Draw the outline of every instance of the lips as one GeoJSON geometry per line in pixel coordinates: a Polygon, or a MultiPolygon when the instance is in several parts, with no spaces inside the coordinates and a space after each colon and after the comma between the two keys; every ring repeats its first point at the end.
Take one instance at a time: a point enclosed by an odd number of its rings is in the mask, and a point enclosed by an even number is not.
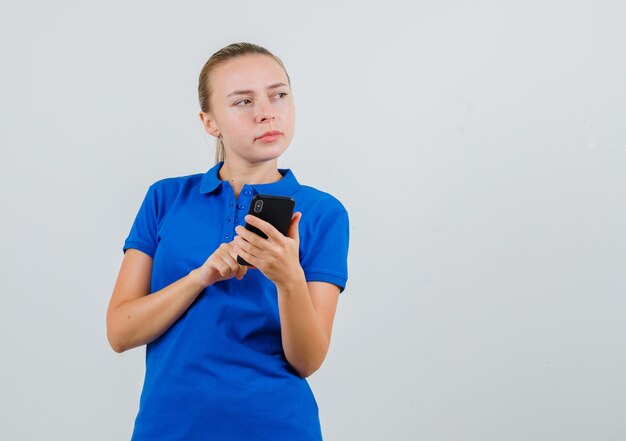
{"type": "Polygon", "coordinates": [[[254,139],[261,139],[265,137],[272,138],[272,137],[276,137],[283,134],[281,131],[273,130],[275,131],[269,131],[264,133],[260,136],[254,139]]]}

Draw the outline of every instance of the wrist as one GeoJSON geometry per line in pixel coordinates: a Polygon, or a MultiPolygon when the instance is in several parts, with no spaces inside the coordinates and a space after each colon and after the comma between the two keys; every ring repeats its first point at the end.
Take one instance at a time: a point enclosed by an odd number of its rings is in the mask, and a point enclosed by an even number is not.
{"type": "Polygon", "coordinates": [[[210,274],[203,270],[203,267],[199,267],[189,272],[188,276],[192,284],[197,288],[201,290],[213,284],[210,274]]]}
{"type": "Polygon", "coordinates": [[[303,270],[300,266],[297,271],[288,271],[289,276],[286,279],[275,282],[278,290],[285,291],[290,291],[297,290],[298,288],[303,286],[306,287],[306,278],[303,270]]]}

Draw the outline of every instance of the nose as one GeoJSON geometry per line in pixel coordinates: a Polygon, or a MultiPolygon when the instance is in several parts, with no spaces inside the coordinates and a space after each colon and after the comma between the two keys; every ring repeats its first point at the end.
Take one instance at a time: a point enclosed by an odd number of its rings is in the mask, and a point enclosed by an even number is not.
{"type": "Polygon", "coordinates": [[[269,120],[273,120],[275,117],[275,112],[271,103],[267,100],[263,99],[259,101],[256,110],[256,117],[259,122],[264,122],[269,120]]]}

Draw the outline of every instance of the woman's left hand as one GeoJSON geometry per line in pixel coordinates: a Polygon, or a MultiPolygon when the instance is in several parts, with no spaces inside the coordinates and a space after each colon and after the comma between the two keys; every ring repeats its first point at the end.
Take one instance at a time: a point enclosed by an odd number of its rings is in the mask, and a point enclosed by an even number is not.
{"type": "Polygon", "coordinates": [[[234,237],[233,245],[238,255],[254,267],[258,269],[268,278],[278,285],[287,284],[295,279],[303,276],[299,258],[299,237],[298,226],[302,215],[299,211],[293,214],[287,236],[285,236],[269,223],[253,215],[247,215],[244,221],[265,233],[269,237],[265,239],[241,226],[237,226],[235,230],[239,236],[234,237]]]}

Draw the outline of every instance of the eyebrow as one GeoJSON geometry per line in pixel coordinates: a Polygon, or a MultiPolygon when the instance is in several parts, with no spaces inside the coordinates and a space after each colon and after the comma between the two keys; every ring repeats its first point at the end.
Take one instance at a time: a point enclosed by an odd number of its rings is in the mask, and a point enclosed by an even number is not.
{"type": "MultiPolygon", "coordinates": [[[[228,98],[234,95],[252,94],[255,91],[251,90],[237,90],[227,95],[227,99],[228,98]]],[[[288,85],[282,82],[278,82],[271,85],[267,87],[268,90],[277,88],[282,86],[286,86],[288,85]]]]}

